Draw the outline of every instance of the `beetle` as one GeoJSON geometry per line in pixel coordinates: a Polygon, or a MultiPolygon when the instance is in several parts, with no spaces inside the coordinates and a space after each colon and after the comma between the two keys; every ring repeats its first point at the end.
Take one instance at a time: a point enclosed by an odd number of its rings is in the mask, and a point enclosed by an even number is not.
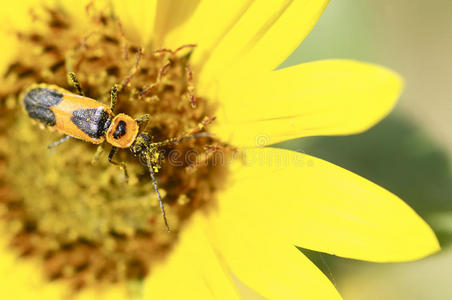
{"type": "Polygon", "coordinates": [[[122,167],[127,178],[127,170],[124,162],[115,162],[113,158],[118,148],[127,148],[144,163],[149,170],[153,185],[157,195],[161,211],[166,228],[169,232],[169,228],[163,203],[158,187],[155,174],[158,170],[158,149],[163,146],[181,141],[196,135],[173,138],[160,142],[153,142],[152,137],[144,132],[139,132],[139,124],[149,121],[149,113],[135,119],[124,113],[115,114],[114,112],[121,86],[114,84],[110,94],[110,106],[85,96],[75,74],[71,71],[68,75],[69,82],[76,88],[78,94],[73,93],[58,86],[43,83],[30,86],[22,95],[22,102],[29,117],[39,122],[47,128],[54,129],[65,134],[63,138],[51,144],[49,148],[55,147],[72,137],[78,139],[95,144],[109,143],[113,146],[108,156],[108,162],[122,167]]]}

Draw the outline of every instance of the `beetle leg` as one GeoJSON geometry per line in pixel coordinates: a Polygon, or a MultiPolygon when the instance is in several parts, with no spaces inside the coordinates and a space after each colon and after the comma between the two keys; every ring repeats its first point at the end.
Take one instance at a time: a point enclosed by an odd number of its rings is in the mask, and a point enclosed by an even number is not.
{"type": "Polygon", "coordinates": [[[48,145],[48,149],[54,148],[55,147],[61,144],[71,138],[71,136],[67,135],[54,142],[48,145]]]}
{"type": "Polygon", "coordinates": [[[150,117],[150,115],[148,114],[144,114],[146,115],[143,115],[136,119],[135,120],[138,124],[145,123],[145,124],[144,128],[146,126],[148,121],[149,121],[150,117]]]}
{"type": "Polygon", "coordinates": [[[68,80],[69,84],[71,84],[76,90],[79,95],[84,96],[84,94],[80,84],[74,72],[69,72],[68,75],[68,80]]]}
{"type": "Polygon", "coordinates": [[[98,160],[101,154],[103,153],[104,149],[104,143],[103,143],[101,144],[97,147],[97,148],[96,152],[93,157],[91,161],[92,166],[93,165],[96,164],[96,163],[98,160]]]}
{"type": "Polygon", "coordinates": [[[110,97],[110,108],[112,112],[113,112],[116,106],[119,92],[120,92],[121,87],[119,84],[115,84],[112,88],[111,90],[110,97]]]}
{"type": "Polygon", "coordinates": [[[108,161],[113,164],[118,166],[123,169],[126,180],[127,183],[129,178],[128,174],[126,164],[125,162],[121,162],[113,161],[113,158],[117,150],[117,147],[112,147],[112,148],[108,156],[108,161]]]}

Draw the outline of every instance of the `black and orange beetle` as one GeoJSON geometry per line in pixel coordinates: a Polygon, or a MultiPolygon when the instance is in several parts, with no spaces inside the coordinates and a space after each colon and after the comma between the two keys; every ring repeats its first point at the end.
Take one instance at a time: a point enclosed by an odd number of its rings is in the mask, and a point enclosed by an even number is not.
{"type": "Polygon", "coordinates": [[[161,142],[152,142],[151,136],[143,132],[139,132],[139,124],[150,119],[148,114],[135,119],[123,113],[114,114],[120,86],[115,84],[111,91],[111,102],[109,107],[93,99],[84,96],[82,89],[74,73],[69,73],[68,78],[77,91],[78,95],[55,85],[43,84],[34,84],[23,93],[22,100],[23,104],[30,118],[35,119],[46,127],[57,130],[67,135],[50,145],[49,148],[59,145],[71,137],[95,144],[100,144],[106,142],[113,146],[107,158],[109,162],[122,167],[127,177],[127,170],[124,162],[112,161],[118,148],[129,148],[133,154],[146,164],[149,170],[151,179],[159,201],[160,207],[166,228],[169,230],[162,199],[159,192],[155,176],[158,160],[158,149],[163,146],[181,141],[196,135],[174,138],[161,142]]]}

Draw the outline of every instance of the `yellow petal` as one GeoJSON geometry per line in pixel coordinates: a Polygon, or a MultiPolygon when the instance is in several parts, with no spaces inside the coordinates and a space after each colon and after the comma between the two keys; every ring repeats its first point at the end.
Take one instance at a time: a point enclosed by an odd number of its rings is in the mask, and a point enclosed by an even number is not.
{"type": "MultiPolygon", "coordinates": [[[[197,46],[194,56],[199,57],[207,55],[213,46],[219,42],[223,37],[234,25],[252,4],[253,0],[212,1],[199,1],[191,15],[182,26],[179,26],[172,31],[168,32],[164,37],[164,47],[175,48],[185,44],[196,44],[197,46]]],[[[185,8],[181,9],[177,7],[176,12],[185,10],[185,8]]],[[[170,20],[171,18],[166,18],[170,20]]]]}
{"type": "MultiPolygon", "coordinates": [[[[242,202],[249,209],[251,201],[256,204],[249,212],[245,220],[242,210],[239,210],[237,215],[233,214],[222,213],[223,205],[219,207],[219,216],[215,213],[209,218],[210,222],[206,228],[217,247],[217,251],[221,252],[231,271],[235,275],[248,286],[267,299],[340,299],[340,296],[332,284],[318,268],[291,243],[275,230],[269,231],[265,223],[272,220],[261,218],[259,205],[260,199],[256,197],[251,198],[245,193],[237,195],[234,203],[242,202]]],[[[220,198],[221,202],[230,200],[229,196],[220,198]]],[[[249,193],[253,195],[254,187],[249,187],[249,193]]]]}
{"type": "Polygon", "coordinates": [[[152,37],[152,32],[153,34],[157,8],[157,0],[135,0],[131,1],[117,0],[112,0],[115,13],[118,15],[120,20],[123,25],[127,37],[142,44],[142,46],[146,46],[152,37]]]}
{"type": "MultiPolygon", "coordinates": [[[[199,28],[212,33],[206,34],[191,34],[187,36],[200,46],[194,53],[193,58],[194,64],[203,64],[200,80],[200,85],[209,84],[210,78],[220,78],[224,76],[230,76],[235,77],[239,74],[254,74],[258,72],[273,70],[285,60],[296,48],[311,30],[317,21],[329,1],[325,0],[273,0],[271,1],[255,1],[248,6],[246,1],[242,1],[243,5],[238,9],[234,9],[235,14],[230,14],[230,20],[225,27],[225,22],[220,21],[218,27],[216,21],[223,13],[221,7],[206,12],[202,17],[210,21],[202,23],[199,19],[199,28]]],[[[189,40],[181,34],[179,39],[189,40]]],[[[231,13],[227,9],[225,13],[231,13]]],[[[198,32],[196,26],[194,32],[198,32]]],[[[192,29],[188,26],[187,31],[192,29]]]]}
{"type": "Polygon", "coordinates": [[[32,6],[45,1],[26,0],[21,1],[14,1],[6,5],[2,5],[0,12],[0,26],[2,30],[25,29],[31,27],[32,21],[30,15],[30,9],[32,6]]]}
{"type": "Polygon", "coordinates": [[[202,229],[203,217],[198,215],[194,217],[184,229],[178,243],[172,251],[169,258],[161,265],[154,269],[151,276],[146,280],[145,295],[145,299],[223,299],[227,300],[240,299],[235,289],[232,279],[220,260],[217,253],[213,249],[202,229]]]}
{"type": "MultiPolygon", "coordinates": [[[[182,1],[178,0],[158,0],[157,5],[157,10],[155,22],[155,29],[153,34],[152,41],[154,48],[170,47],[174,48],[167,44],[163,46],[163,39],[167,36],[169,32],[178,27],[190,17],[201,1],[202,0],[186,0],[182,1]]],[[[183,44],[176,44],[174,47],[175,49],[183,44]]]]}
{"type": "MultiPolygon", "coordinates": [[[[37,299],[53,300],[66,299],[72,295],[65,282],[49,282],[43,277],[42,268],[37,261],[24,258],[18,258],[15,253],[8,248],[5,236],[7,236],[3,228],[1,231],[3,237],[0,241],[0,288],[2,299],[37,299]]],[[[85,290],[76,296],[70,297],[75,300],[104,299],[121,300],[128,299],[125,288],[120,284],[115,286],[109,286],[108,289],[91,289],[85,290]]]]}
{"type": "MultiPolygon", "coordinates": [[[[23,0],[21,1],[13,1],[7,5],[3,5],[0,11],[0,42],[3,46],[1,50],[0,63],[0,74],[3,74],[6,70],[7,65],[12,62],[12,59],[21,55],[17,51],[17,47],[18,41],[16,35],[16,31],[25,31],[29,29],[33,26],[41,26],[32,20],[32,12],[44,6],[49,7],[54,7],[58,1],[54,0],[23,0]]],[[[79,7],[78,4],[73,6],[79,7]]]]}
{"type": "Polygon", "coordinates": [[[5,32],[0,32],[0,45],[7,45],[9,46],[4,49],[2,49],[0,57],[0,74],[4,74],[9,63],[11,63],[16,54],[17,54],[15,50],[17,49],[17,39],[15,38],[10,34],[4,33],[5,32]]]}
{"type": "Polygon", "coordinates": [[[60,299],[62,290],[57,284],[53,283],[46,284],[42,276],[40,269],[37,265],[16,258],[13,253],[6,249],[6,243],[2,239],[0,247],[0,287],[2,298],[9,299],[46,299],[50,300],[55,299],[60,299]]]}
{"type": "MultiPolygon", "coordinates": [[[[433,253],[440,249],[437,240],[431,229],[415,212],[396,196],[367,180],[339,167],[317,158],[287,150],[268,148],[258,148],[244,151],[246,165],[236,164],[232,170],[231,181],[227,188],[220,196],[220,205],[218,210],[224,219],[236,219],[242,228],[251,228],[258,232],[263,231],[269,234],[273,232],[289,243],[305,248],[345,257],[378,262],[390,262],[414,260],[433,253]]],[[[230,226],[223,222],[225,227],[230,226]]]]}
{"type": "MultiPolygon", "coordinates": [[[[242,78],[246,79],[256,74],[273,70],[283,62],[296,48],[311,30],[315,24],[328,3],[328,0],[303,0],[297,1],[279,0],[277,1],[254,1],[240,17],[233,27],[227,28],[227,32],[221,32],[220,40],[211,46],[204,52],[196,50],[193,56],[193,61],[203,65],[201,74],[198,74],[200,86],[210,86],[214,77],[221,81],[223,77],[242,78]]],[[[205,42],[201,40],[200,45],[205,42]]]]}
{"type": "MultiPolygon", "coordinates": [[[[132,298],[130,294],[128,293],[126,288],[121,284],[117,284],[115,285],[110,285],[99,288],[100,287],[93,287],[86,289],[82,290],[81,292],[77,294],[72,297],[73,300],[127,300],[132,298]]],[[[42,297],[36,299],[42,299],[49,300],[43,297],[42,297]]],[[[66,299],[68,298],[63,296],[61,299],[66,299]]],[[[67,287],[66,288],[67,291],[67,287]]]]}
{"type": "MultiPolygon", "coordinates": [[[[60,9],[70,16],[71,18],[80,19],[84,19],[87,15],[87,6],[98,9],[102,11],[106,8],[108,8],[110,4],[110,0],[97,0],[95,1],[87,0],[69,1],[61,0],[40,0],[35,2],[34,7],[40,7],[39,4],[44,4],[45,7],[49,7],[55,9],[60,9]]],[[[90,29],[88,26],[84,28],[90,29]]]]}
{"type": "Polygon", "coordinates": [[[86,27],[85,19],[87,16],[88,7],[90,7],[90,12],[104,12],[108,13],[112,6],[115,14],[119,17],[128,38],[138,42],[144,45],[148,43],[154,30],[155,18],[157,10],[157,0],[134,0],[130,1],[114,0],[100,0],[96,1],[86,0],[73,1],[53,0],[22,0],[14,2],[3,7],[0,13],[1,18],[0,23],[0,27],[12,30],[25,30],[33,26],[40,25],[33,22],[30,12],[33,10],[38,10],[44,7],[59,8],[76,20],[78,26],[84,30],[92,30],[92,28],[86,27]]]}
{"type": "Polygon", "coordinates": [[[389,113],[395,104],[402,88],[402,79],[395,73],[385,68],[369,64],[346,60],[327,60],[303,64],[288,68],[256,75],[240,81],[221,82],[211,94],[221,103],[217,114],[219,126],[213,130],[220,136],[235,145],[250,146],[256,145],[256,139],[267,139],[269,144],[299,137],[321,135],[342,135],[358,133],[368,129],[389,113]]]}
{"type": "Polygon", "coordinates": [[[0,74],[3,74],[6,70],[8,63],[11,63],[12,58],[17,55],[17,40],[15,36],[15,30],[28,28],[31,26],[30,9],[36,1],[28,0],[22,1],[15,1],[2,6],[0,10],[0,42],[2,46],[0,60],[0,74]]]}

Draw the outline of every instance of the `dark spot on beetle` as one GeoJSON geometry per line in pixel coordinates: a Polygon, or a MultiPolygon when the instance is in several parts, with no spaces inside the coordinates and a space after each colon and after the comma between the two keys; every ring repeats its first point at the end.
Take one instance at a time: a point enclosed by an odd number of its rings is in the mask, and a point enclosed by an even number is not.
{"type": "Polygon", "coordinates": [[[54,114],[49,108],[37,106],[27,105],[26,103],[25,108],[27,111],[30,118],[37,120],[47,126],[55,126],[56,124],[56,119],[54,114]]]}
{"type": "Polygon", "coordinates": [[[91,138],[98,139],[105,135],[105,125],[110,121],[110,117],[103,107],[97,107],[99,108],[87,109],[81,109],[73,111],[72,115],[71,120],[77,127],[91,137],[91,138]]]}
{"type": "Polygon", "coordinates": [[[113,137],[116,139],[118,139],[125,135],[126,133],[126,128],[127,126],[125,122],[124,121],[120,121],[117,126],[114,133],[113,132],[113,137]]]}
{"type": "Polygon", "coordinates": [[[46,88],[34,88],[27,92],[25,96],[23,101],[25,106],[47,107],[45,108],[54,106],[58,104],[62,101],[63,96],[61,92],[52,89],[46,88]]]}

